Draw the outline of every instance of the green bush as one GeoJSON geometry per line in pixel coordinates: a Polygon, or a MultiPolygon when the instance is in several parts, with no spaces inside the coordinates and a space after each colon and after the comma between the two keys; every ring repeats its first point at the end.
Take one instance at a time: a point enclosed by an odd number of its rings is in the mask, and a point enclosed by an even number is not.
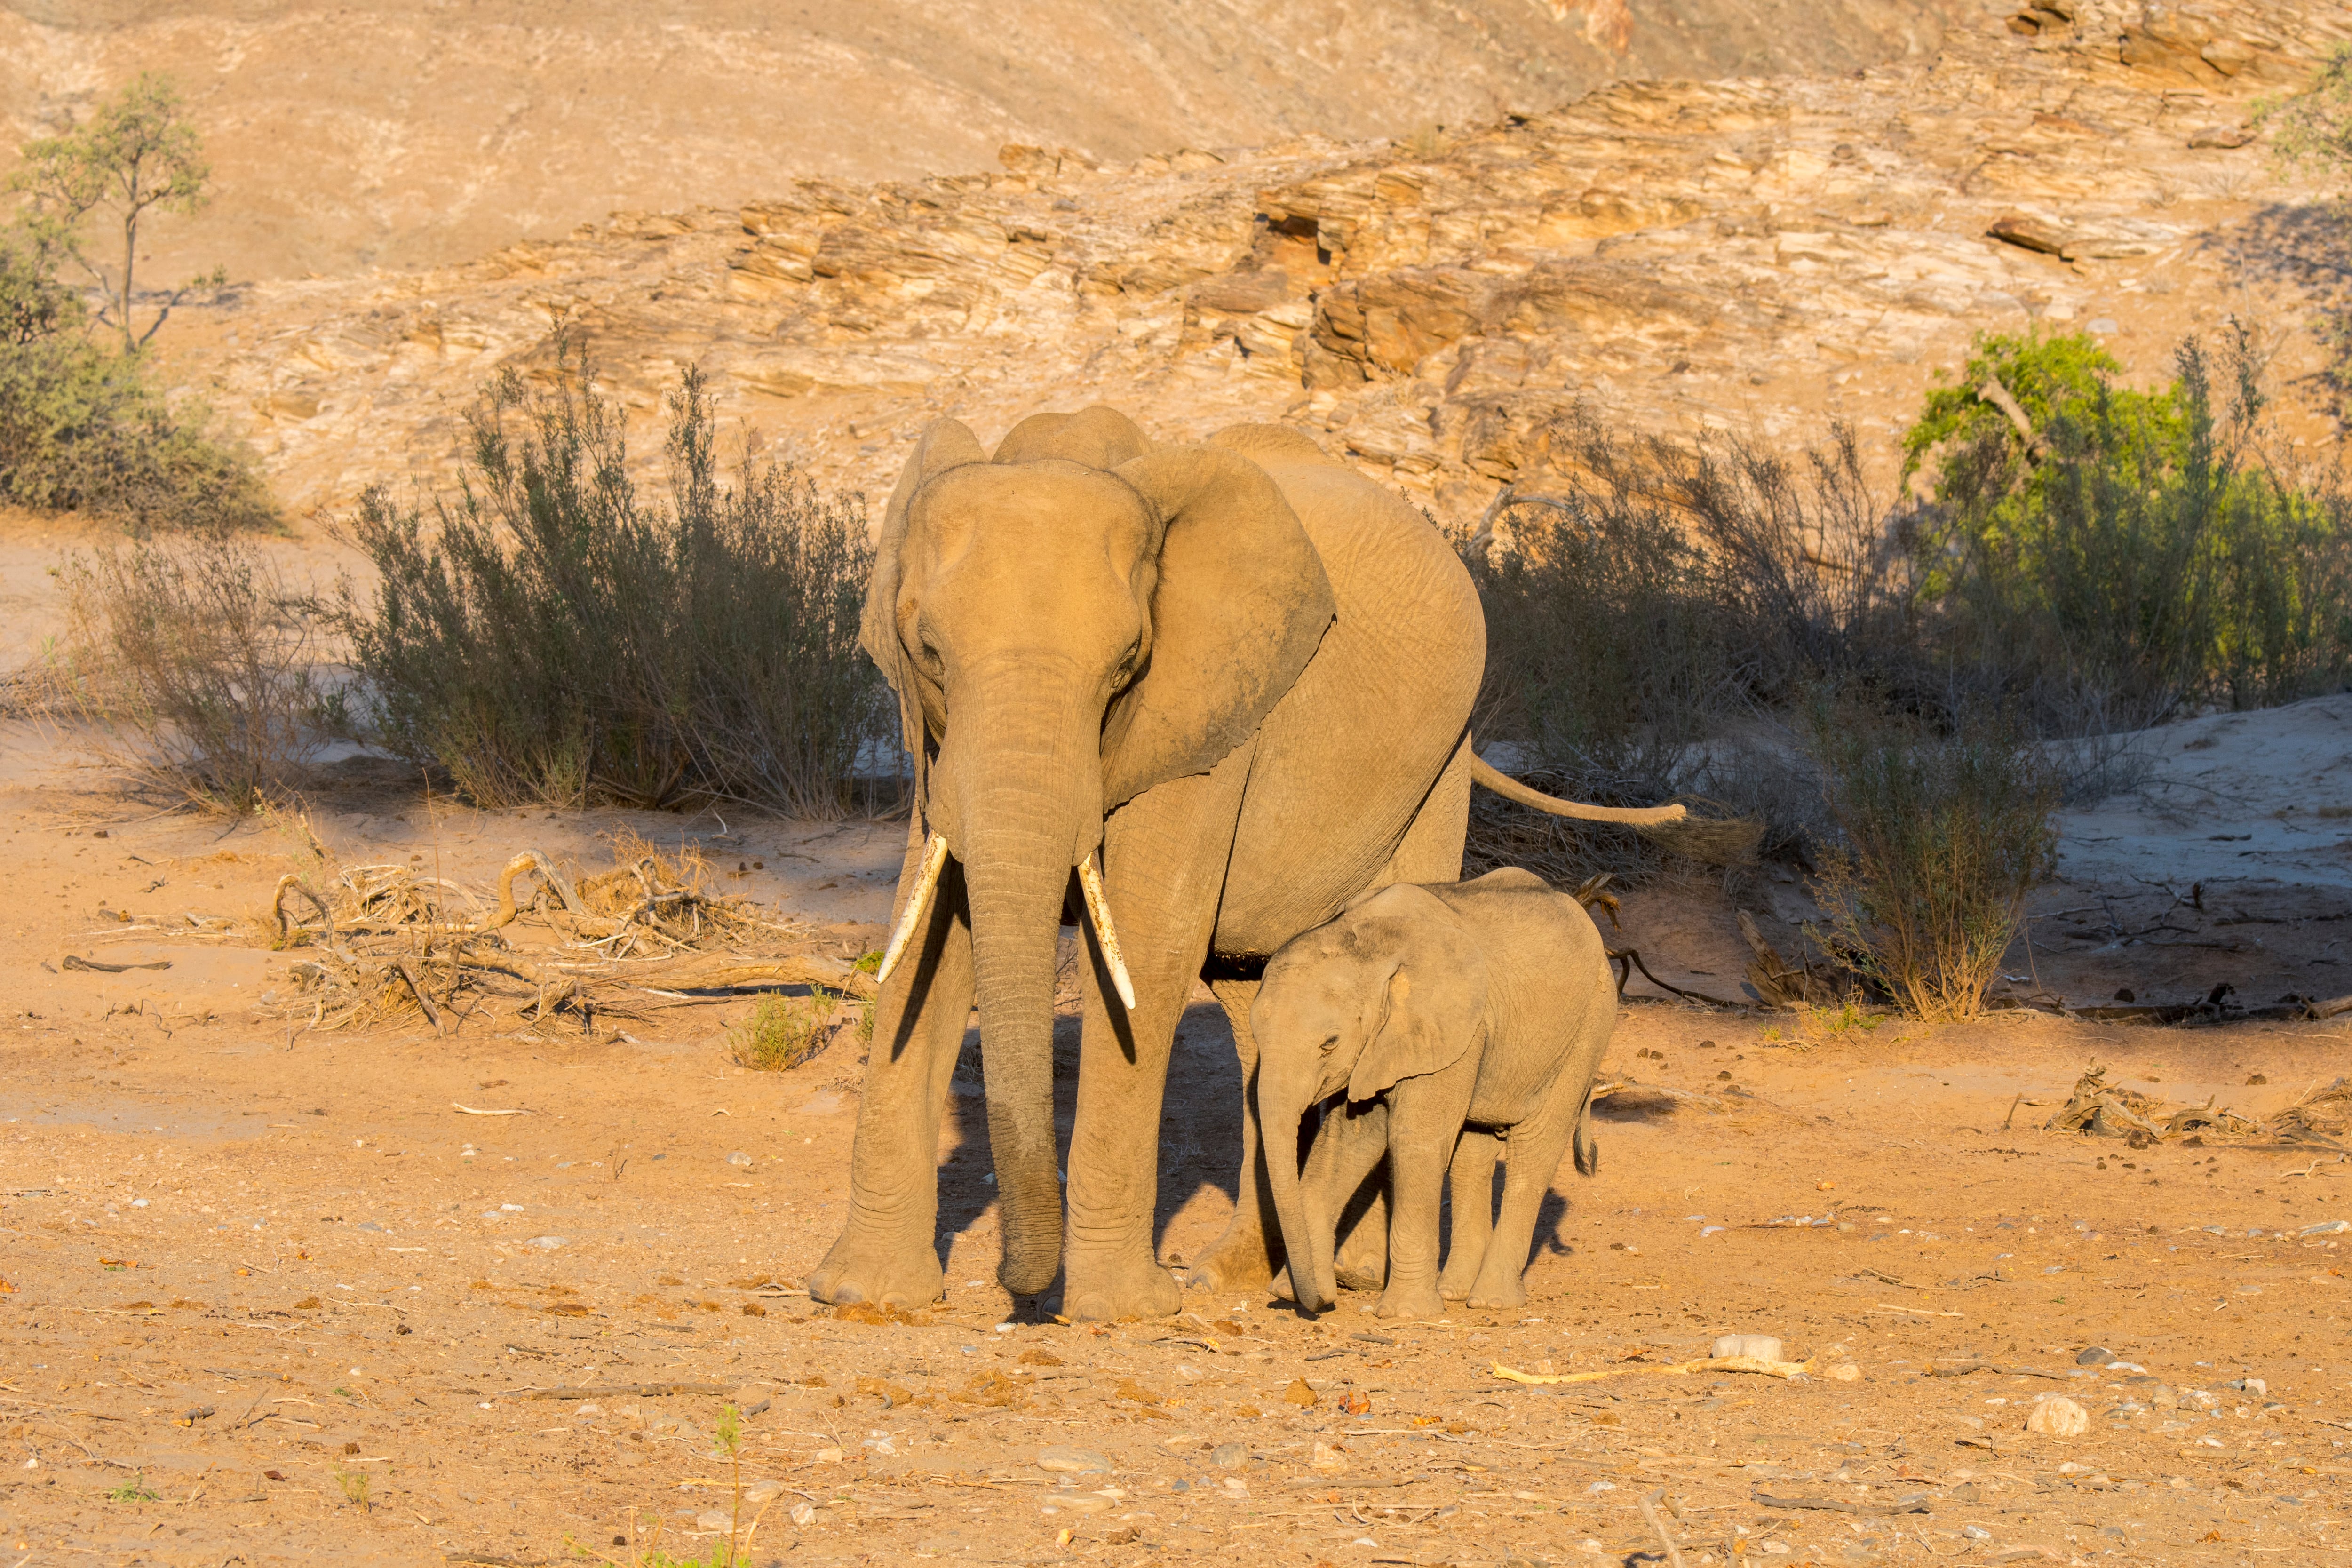
{"type": "Polygon", "coordinates": [[[1934,634],[1956,668],[1969,670],[1978,687],[2027,700],[2044,731],[2068,732],[2081,710],[2148,724],[2204,704],[2245,708],[2288,700],[2340,683],[2352,663],[2352,511],[2334,489],[2307,486],[2263,458],[2260,389],[2243,338],[2233,346],[2234,395],[2218,413],[2208,357],[2193,340],[2177,351],[2177,377],[2160,392],[2140,393],[2115,384],[2121,368],[2089,338],[2078,336],[1982,338],[1958,384],[1937,387],[1905,440],[1906,473],[1933,462],[1937,514],[1912,534],[1923,591],[1939,612],[1934,634]],[[2004,388],[2026,418],[2024,429],[1997,405],[2004,388]]]}
{"type": "Polygon", "coordinates": [[[629,476],[621,411],[592,392],[584,357],[559,344],[560,373],[548,389],[531,394],[512,372],[497,380],[472,422],[470,460],[457,495],[404,509],[382,488],[364,495],[349,532],[377,570],[371,592],[346,586],[341,613],[383,740],[407,757],[440,763],[466,793],[485,805],[607,801],[652,807],[714,798],[746,800],[804,815],[840,810],[859,750],[883,732],[883,687],[856,642],[871,552],[857,505],[827,500],[790,468],[747,463],[734,489],[719,484],[715,420],[700,374],[689,369],[670,402],[667,507],[642,502],[629,476]]]}
{"type": "MultiPolygon", "coordinates": [[[[265,485],[243,451],[205,435],[205,415],[200,406],[172,407],[152,383],[145,359],[65,330],[0,343],[0,497],[23,507],[121,518],[136,531],[223,531],[272,525],[278,515],[265,485]]],[[[14,300],[0,299],[0,320],[35,320],[41,304],[20,293],[14,300]]]]}
{"type": "Polygon", "coordinates": [[[1886,713],[1882,702],[1848,700],[1816,704],[1812,730],[1836,839],[1826,847],[1814,890],[1828,917],[1827,930],[1814,933],[1821,944],[1914,1015],[1927,1019],[1966,1018],[1977,1014],[2023,918],[2025,894],[2054,864],[2056,784],[2036,747],[2012,722],[1971,711],[1940,731],[1886,713]]]}

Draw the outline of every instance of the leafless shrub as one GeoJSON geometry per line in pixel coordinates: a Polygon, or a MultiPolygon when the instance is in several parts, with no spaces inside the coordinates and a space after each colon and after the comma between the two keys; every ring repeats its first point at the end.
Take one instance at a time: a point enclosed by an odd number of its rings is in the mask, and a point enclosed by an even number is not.
{"type": "Polygon", "coordinates": [[[65,568],[69,609],[67,633],[39,673],[39,707],[49,718],[72,722],[95,738],[106,759],[216,810],[245,811],[293,792],[321,744],[345,725],[341,692],[321,675],[319,629],[304,597],[254,545],[231,534],[153,539],[73,559],[65,568]]]}

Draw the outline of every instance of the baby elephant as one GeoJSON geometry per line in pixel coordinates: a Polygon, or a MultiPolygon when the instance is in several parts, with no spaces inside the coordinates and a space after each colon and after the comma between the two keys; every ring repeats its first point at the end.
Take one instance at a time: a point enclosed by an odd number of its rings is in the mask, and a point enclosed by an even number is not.
{"type": "Polygon", "coordinates": [[[1589,1175],[1598,1163],[1586,1128],[1590,1092],[1614,1022],[1617,995],[1601,937],[1582,906],[1527,871],[1507,868],[1460,885],[1393,885],[1360,900],[1330,923],[1297,937],[1270,960],[1249,1020],[1260,1051],[1256,1095],[1294,1296],[1304,1309],[1319,1311],[1335,1303],[1334,1226],[1341,1210],[1386,1153],[1389,1159],[1388,1277],[1376,1311],[1383,1318],[1435,1317],[1444,1298],[1495,1308],[1517,1306],[1538,1213],[1563,1154],[1574,1144],[1578,1170],[1589,1175]],[[1301,1176],[1294,1142],[1306,1110],[1344,1089],[1345,1101],[1327,1108],[1301,1176]],[[1439,1274],[1440,1196],[1451,1166],[1453,1243],[1439,1274]],[[1509,1148],[1499,1219],[1493,1215],[1492,1173],[1500,1145],[1509,1148]]]}

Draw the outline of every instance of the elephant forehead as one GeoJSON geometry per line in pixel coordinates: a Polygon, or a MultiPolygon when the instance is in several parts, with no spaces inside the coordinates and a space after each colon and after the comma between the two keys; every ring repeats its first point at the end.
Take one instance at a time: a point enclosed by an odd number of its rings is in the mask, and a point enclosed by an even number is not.
{"type": "Polygon", "coordinates": [[[1033,528],[1041,524],[1055,531],[1097,535],[1108,529],[1131,530],[1139,539],[1152,529],[1152,513],[1141,496],[1121,479],[1074,462],[1052,459],[1020,464],[967,464],[947,470],[926,484],[914,500],[914,509],[928,527],[985,533],[1010,527],[1033,528]]]}

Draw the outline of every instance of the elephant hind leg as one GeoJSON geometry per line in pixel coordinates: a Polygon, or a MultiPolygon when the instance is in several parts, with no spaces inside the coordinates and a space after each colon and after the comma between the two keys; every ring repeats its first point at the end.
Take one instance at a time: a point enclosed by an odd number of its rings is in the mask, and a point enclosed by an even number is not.
{"type": "Polygon", "coordinates": [[[1448,1170],[1451,1226],[1445,1260],[1439,1280],[1440,1295],[1449,1300],[1458,1300],[1470,1294],[1489,1249],[1494,1205],[1493,1175],[1503,1143],[1494,1132],[1475,1127],[1462,1131],[1448,1170]]]}
{"type": "Polygon", "coordinates": [[[1186,1288],[1218,1292],[1255,1290],[1269,1284],[1279,1263],[1279,1231],[1270,1183],[1264,1167],[1256,1099],[1258,1050],[1249,1026],[1249,1014],[1263,982],[1255,978],[1217,978],[1208,984],[1227,1016],[1239,1061],[1243,1089],[1241,1154],[1234,1211],[1223,1234],[1194,1263],[1185,1278],[1186,1288]]]}
{"type": "Polygon", "coordinates": [[[1468,1294],[1469,1305],[1478,1308],[1515,1309],[1527,1300],[1523,1278],[1544,1198],[1581,1121],[1583,1089],[1562,1079],[1531,1117],[1510,1129],[1503,1193],[1492,1234],[1468,1294]]]}

